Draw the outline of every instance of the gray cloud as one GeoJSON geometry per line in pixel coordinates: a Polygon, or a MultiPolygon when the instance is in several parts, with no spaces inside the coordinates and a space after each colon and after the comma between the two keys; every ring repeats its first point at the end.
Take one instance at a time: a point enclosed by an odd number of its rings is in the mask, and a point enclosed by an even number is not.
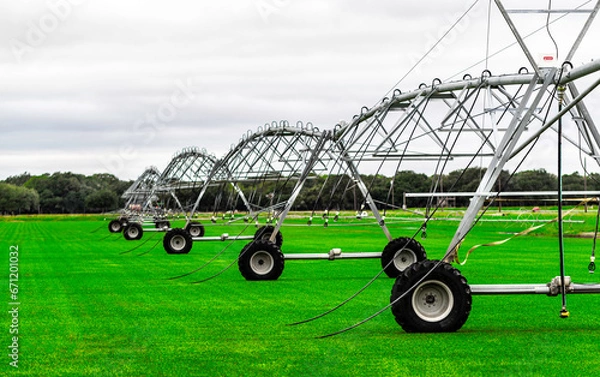
{"type": "MultiPolygon", "coordinates": [[[[332,127],[339,119],[349,119],[363,107],[377,103],[472,2],[415,2],[379,1],[376,6],[359,1],[229,0],[216,2],[160,1],[95,2],[83,0],[33,0],[0,3],[0,127],[3,133],[0,143],[0,178],[26,171],[37,173],[69,170],[81,173],[112,172],[122,178],[136,178],[148,164],[163,168],[178,149],[195,144],[221,156],[244,132],[274,120],[311,121],[320,127],[332,127]],[[192,95],[184,96],[178,83],[188,83],[192,95]]],[[[438,76],[445,80],[485,57],[485,2],[479,2],[476,17],[469,17],[400,86],[407,91],[438,76]]],[[[490,61],[490,69],[495,73],[514,72],[527,62],[515,48],[490,61]]],[[[599,28],[594,25],[575,64],[593,58],[599,28]]],[[[511,39],[495,13],[492,40],[494,48],[504,47],[511,39]]],[[[561,32],[561,24],[552,27],[560,38],[573,35],[573,31],[561,32]]],[[[485,68],[481,63],[471,70],[475,76],[485,68]]],[[[542,35],[535,42],[547,46],[547,37],[542,35]]]]}

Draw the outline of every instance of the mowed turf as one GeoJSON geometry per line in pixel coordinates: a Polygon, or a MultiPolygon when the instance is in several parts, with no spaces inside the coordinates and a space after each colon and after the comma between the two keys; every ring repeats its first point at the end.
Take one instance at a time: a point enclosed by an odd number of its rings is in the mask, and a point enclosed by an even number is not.
{"type": "MultiPolygon", "coordinates": [[[[0,322],[0,344],[5,349],[0,374],[39,376],[105,375],[110,376],[373,376],[396,375],[424,376],[557,375],[600,375],[600,297],[596,295],[571,295],[566,298],[571,317],[560,320],[561,297],[531,296],[474,296],[471,315],[459,332],[446,334],[407,334],[397,325],[389,309],[367,323],[345,333],[323,339],[316,338],[357,323],[388,304],[393,280],[381,275],[362,293],[338,310],[318,320],[293,327],[287,325],[320,314],[356,293],[380,271],[380,260],[288,261],[279,281],[246,282],[237,270],[236,256],[248,241],[196,243],[188,255],[167,255],[162,248],[162,233],[146,233],[141,241],[126,241],[121,234],[108,234],[107,221],[92,217],[35,217],[3,218],[0,223],[2,286],[8,287],[10,245],[19,247],[19,369],[9,366],[10,314],[6,311],[0,322]],[[223,253],[199,272],[179,279],[169,279],[201,267],[218,253],[223,253]],[[193,283],[220,274],[211,280],[193,283]]],[[[546,283],[559,273],[555,224],[537,232],[516,238],[500,246],[479,248],[473,252],[465,266],[457,266],[471,284],[506,283],[546,283]]],[[[304,219],[292,220],[283,229],[283,252],[327,252],[335,246],[345,251],[381,251],[387,242],[379,227],[350,219],[323,227],[318,220],[308,229],[304,219]]],[[[461,256],[475,244],[505,239],[535,223],[509,222],[504,218],[490,216],[490,221],[477,225],[461,249],[461,256]]],[[[599,276],[587,273],[592,239],[565,238],[567,273],[577,282],[595,282],[599,276]]],[[[419,238],[431,259],[441,258],[457,224],[448,213],[429,225],[426,239],[419,238]]],[[[388,220],[393,236],[412,236],[420,226],[417,222],[388,220]]],[[[568,223],[568,234],[593,230],[594,214],[576,213],[570,220],[585,220],[584,224],[568,223]]],[[[206,235],[237,234],[244,226],[207,225],[206,235]]],[[[2,295],[7,308],[10,299],[7,287],[2,295]]],[[[253,226],[244,232],[252,235],[253,226]]]]}

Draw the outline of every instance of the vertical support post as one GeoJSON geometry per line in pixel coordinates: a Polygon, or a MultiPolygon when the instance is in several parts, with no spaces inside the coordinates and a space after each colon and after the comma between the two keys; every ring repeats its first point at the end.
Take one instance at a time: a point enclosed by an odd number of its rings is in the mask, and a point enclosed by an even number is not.
{"type": "Polygon", "coordinates": [[[392,241],[392,237],[381,215],[378,210],[370,193],[354,164],[348,159],[342,158],[347,164],[353,179],[361,192],[364,198],[366,203],[371,210],[377,222],[382,229],[389,242],[392,241]]]}
{"type": "MultiPolygon", "coordinates": [[[[190,214],[189,218],[191,219],[195,213],[198,207],[200,202],[205,194],[208,188],[213,181],[217,173],[221,171],[221,170],[224,165],[224,158],[223,160],[219,160],[215,162],[209,174],[205,179],[201,190],[195,202],[190,214]]],[[[186,220],[186,228],[191,221],[192,220],[186,220]]],[[[233,179],[230,175],[228,178],[233,179]]]]}
{"type": "MultiPolygon", "coordinates": [[[[595,143],[594,145],[590,139],[589,146],[592,152],[597,163],[600,163],[600,159],[598,156],[600,153],[600,133],[597,128],[592,116],[583,100],[583,96],[582,96],[574,82],[569,82],[567,86],[571,94],[574,99],[572,100],[578,99],[575,106],[577,110],[583,119],[583,123],[580,127],[585,127],[585,130],[589,132],[595,143]]],[[[584,132],[583,128],[580,132],[584,132]]]]}
{"type": "MultiPolygon", "coordinates": [[[[502,192],[501,182],[500,177],[499,177],[497,181],[498,183],[498,193],[502,192]]],[[[502,203],[499,199],[498,204],[498,212],[501,213],[502,213],[502,203]]]]}
{"type": "MultiPolygon", "coordinates": [[[[584,170],[583,172],[584,174],[584,192],[587,192],[587,158],[586,160],[585,157],[583,162],[584,168],[583,166],[584,170]]],[[[584,196],[584,210],[586,214],[588,211],[588,206],[587,193],[584,196]]]]}
{"type": "MultiPolygon", "coordinates": [[[[371,210],[378,224],[384,233],[389,242],[390,241],[394,240],[389,230],[385,224],[385,222],[378,209],[366,185],[362,179],[357,168],[347,153],[347,152],[341,142],[336,143],[336,145],[340,150],[339,163],[345,163],[348,168],[348,173],[350,177],[356,184],[364,198],[366,203],[371,210]]],[[[406,208],[406,196],[404,196],[403,208],[406,208]]],[[[355,204],[356,202],[356,193],[355,195],[355,204]]]]}
{"type": "Polygon", "coordinates": [[[174,190],[169,189],[169,193],[173,198],[177,204],[184,214],[186,219],[186,227],[189,222],[190,221],[188,215],[188,214],[185,210],[182,205],[173,191],[174,190]]]}
{"type": "MultiPolygon", "coordinates": [[[[562,203],[563,197],[562,164],[562,116],[558,121],[557,129],[558,139],[557,151],[558,188],[558,232],[560,268],[560,279],[562,306],[560,313],[560,318],[565,318],[569,317],[569,312],[566,307],[566,295],[565,272],[564,247],[563,218],[563,207],[562,203]]],[[[558,88],[558,111],[561,112],[565,91],[565,87],[561,84],[558,88]]]]}
{"type": "MultiPolygon", "coordinates": [[[[206,181],[205,181],[201,191],[198,196],[190,213],[189,219],[190,218],[191,219],[195,213],[199,204],[205,193],[209,185],[210,184],[206,181]]],[[[187,220],[186,223],[186,228],[189,224],[191,220],[187,220]]]]}
{"type": "Polygon", "coordinates": [[[232,181],[231,184],[235,191],[241,199],[245,206],[248,212],[250,217],[254,217],[254,214],[251,206],[245,195],[238,185],[237,183],[232,181]]]}
{"type": "Polygon", "coordinates": [[[331,136],[330,132],[323,132],[317,142],[292,192],[281,213],[270,238],[270,242],[275,242],[276,236],[280,229],[282,224],[307,180],[310,173],[320,157],[326,143],[326,142],[331,136]]]}
{"type": "Polygon", "coordinates": [[[445,254],[444,261],[451,263],[456,257],[456,251],[459,246],[466,235],[470,230],[479,210],[481,209],[486,199],[487,194],[491,189],[499,177],[504,166],[511,156],[524,130],[532,116],[535,109],[541,101],[556,72],[556,69],[551,69],[545,72],[543,83],[540,87],[537,87],[539,77],[535,74],[530,82],[527,90],[505,133],[487,170],[479,185],[477,190],[469,205],[445,254]],[[531,103],[528,102],[537,90],[537,94],[531,103]]]}

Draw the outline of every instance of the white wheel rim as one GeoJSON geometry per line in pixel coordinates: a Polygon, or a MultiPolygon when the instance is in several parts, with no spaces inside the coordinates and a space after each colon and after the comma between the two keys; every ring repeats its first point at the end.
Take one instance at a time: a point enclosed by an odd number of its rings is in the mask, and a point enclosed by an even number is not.
{"type": "Polygon", "coordinates": [[[136,238],[139,233],[137,228],[135,227],[130,227],[128,230],[128,234],[130,237],[131,238],[136,238]]]}
{"type": "Polygon", "coordinates": [[[416,315],[421,319],[427,322],[438,322],[446,318],[452,310],[454,305],[454,300],[452,292],[446,284],[437,280],[432,280],[423,282],[417,286],[412,296],[412,306],[416,315]]]}
{"type": "Polygon", "coordinates": [[[184,237],[180,235],[176,235],[171,238],[171,239],[169,243],[171,247],[174,251],[180,251],[184,249],[186,244],[186,241],[184,237]]]}
{"type": "Polygon", "coordinates": [[[401,272],[411,265],[417,262],[417,258],[415,254],[412,250],[408,249],[404,249],[397,252],[394,256],[393,263],[396,269],[401,272]]]}
{"type": "Polygon", "coordinates": [[[111,230],[115,231],[115,232],[119,230],[121,226],[120,223],[113,223],[111,226],[111,230]]]}
{"type": "Polygon", "coordinates": [[[191,226],[189,230],[190,235],[194,237],[198,237],[200,234],[200,227],[196,226],[191,226]]]}
{"type": "Polygon", "coordinates": [[[250,263],[250,267],[254,273],[260,275],[264,275],[269,273],[273,269],[274,265],[274,260],[272,256],[268,252],[264,251],[258,251],[251,256],[250,263]]]}

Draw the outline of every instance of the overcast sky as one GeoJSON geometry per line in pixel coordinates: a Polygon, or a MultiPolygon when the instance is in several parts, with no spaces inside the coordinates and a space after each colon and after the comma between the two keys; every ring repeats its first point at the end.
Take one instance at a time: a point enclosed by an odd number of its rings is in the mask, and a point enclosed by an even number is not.
{"type": "MultiPolygon", "coordinates": [[[[123,179],[135,179],[150,164],[162,170],[176,151],[188,146],[203,147],[220,157],[247,131],[274,120],[309,121],[322,128],[332,128],[340,119],[351,120],[361,107],[374,105],[399,81],[474,0],[441,1],[275,0],[164,1],[144,0],[26,0],[0,1],[0,180],[26,171],[35,174],[69,171],[85,174],[109,172],[123,179]]],[[[488,1],[480,0],[466,18],[399,86],[404,92],[415,89],[420,83],[461,77],[466,71],[478,77],[486,64],[473,65],[485,58],[488,1]]],[[[495,74],[512,73],[529,64],[516,46],[491,59],[488,68],[495,74]]],[[[551,26],[559,44],[559,54],[565,55],[585,15],[573,15],[551,26]]],[[[492,53],[514,41],[497,11],[493,10],[489,48],[492,53]]],[[[595,23],[572,63],[579,65],[598,57],[599,25],[595,23]]],[[[547,34],[540,33],[529,40],[536,54],[555,50],[547,34]]],[[[520,20],[524,34],[544,24],[545,15],[520,20]]],[[[590,102],[600,108],[599,95],[594,95],[590,102]]],[[[547,7],[548,1],[538,1],[540,8],[547,7]]],[[[554,0],[554,7],[561,8],[561,2],[554,0]]]]}

